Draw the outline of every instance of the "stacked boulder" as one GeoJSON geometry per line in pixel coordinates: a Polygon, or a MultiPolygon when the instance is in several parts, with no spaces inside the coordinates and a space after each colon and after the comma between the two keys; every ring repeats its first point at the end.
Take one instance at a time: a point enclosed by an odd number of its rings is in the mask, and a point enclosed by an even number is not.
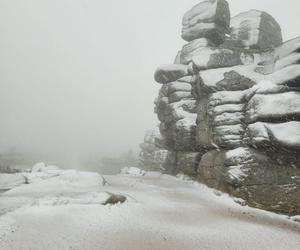
{"type": "Polygon", "coordinates": [[[175,174],[182,172],[192,176],[212,187],[217,188],[244,199],[253,206],[284,213],[295,214],[300,212],[300,67],[300,38],[283,43],[280,26],[273,17],[264,12],[253,10],[238,15],[230,19],[230,11],[226,0],[208,0],[198,4],[185,14],[183,21],[182,38],[190,42],[182,48],[173,64],[160,66],[155,73],[155,80],[163,85],[156,103],[156,109],[161,125],[161,133],[165,141],[165,149],[169,151],[165,164],[169,173],[175,174]]]}

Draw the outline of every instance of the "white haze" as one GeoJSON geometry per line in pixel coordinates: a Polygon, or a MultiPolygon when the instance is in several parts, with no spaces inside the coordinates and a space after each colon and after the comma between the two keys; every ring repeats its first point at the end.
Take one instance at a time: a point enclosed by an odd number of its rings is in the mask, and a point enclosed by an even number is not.
{"type": "MultiPolygon", "coordinates": [[[[90,0],[0,0],[0,50],[1,54],[0,65],[0,146],[1,150],[13,147],[43,155],[58,162],[73,163],[83,156],[93,154],[117,154],[131,149],[138,150],[138,144],[142,141],[145,130],[155,127],[158,122],[153,112],[153,103],[160,85],[154,83],[153,73],[158,64],[171,63],[184,42],[180,39],[181,19],[184,12],[200,1],[194,0],[140,0],[114,1],[90,0]]],[[[298,36],[300,32],[298,27],[300,2],[296,0],[281,1],[273,0],[229,0],[232,15],[254,8],[267,11],[274,16],[281,25],[285,40],[298,36]]]]}

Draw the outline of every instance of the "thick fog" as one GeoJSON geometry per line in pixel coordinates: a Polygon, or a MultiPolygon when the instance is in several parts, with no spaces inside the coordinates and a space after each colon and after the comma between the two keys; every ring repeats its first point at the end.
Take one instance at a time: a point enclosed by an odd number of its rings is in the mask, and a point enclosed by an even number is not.
{"type": "MultiPolygon", "coordinates": [[[[90,0],[0,0],[0,54],[0,146],[2,150],[14,147],[18,149],[39,154],[58,163],[76,164],[77,160],[88,155],[108,155],[117,154],[132,149],[136,152],[146,130],[154,128],[158,122],[153,110],[153,102],[160,86],[154,83],[153,72],[159,64],[173,62],[174,56],[185,41],[180,42],[181,19],[184,13],[200,0],[140,0],[114,1],[90,0]]],[[[299,35],[299,0],[278,1],[274,0],[229,0],[232,15],[254,8],[267,11],[274,16],[281,25],[285,41],[299,35]]]]}

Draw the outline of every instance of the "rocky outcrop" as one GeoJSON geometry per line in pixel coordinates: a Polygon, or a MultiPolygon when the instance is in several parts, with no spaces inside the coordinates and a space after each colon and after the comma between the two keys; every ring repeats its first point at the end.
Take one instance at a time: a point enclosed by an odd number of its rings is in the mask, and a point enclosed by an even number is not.
{"type": "Polygon", "coordinates": [[[265,209],[288,214],[300,213],[300,101],[300,37],[283,43],[280,26],[273,17],[264,12],[253,10],[238,15],[230,19],[230,11],[226,1],[211,0],[199,3],[185,14],[183,21],[182,38],[188,41],[176,58],[175,64],[161,66],[155,73],[156,81],[163,84],[156,102],[156,112],[160,121],[160,132],[165,143],[164,148],[167,152],[164,164],[166,171],[171,174],[185,173],[215,188],[220,189],[247,201],[249,205],[265,209]]]}
{"type": "Polygon", "coordinates": [[[147,131],[144,137],[144,141],[140,146],[140,153],[139,158],[140,162],[139,163],[140,167],[148,171],[159,171],[163,170],[163,166],[166,160],[168,154],[167,150],[163,149],[163,142],[159,132],[158,129],[157,130],[153,130],[147,131]]]}

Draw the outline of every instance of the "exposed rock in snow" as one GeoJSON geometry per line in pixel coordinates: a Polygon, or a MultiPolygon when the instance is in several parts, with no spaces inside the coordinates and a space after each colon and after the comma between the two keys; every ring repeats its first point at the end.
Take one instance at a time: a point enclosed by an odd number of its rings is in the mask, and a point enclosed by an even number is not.
{"type": "Polygon", "coordinates": [[[101,204],[105,205],[110,204],[112,205],[120,203],[124,203],[126,200],[127,199],[126,196],[121,195],[117,194],[112,194],[114,193],[107,192],[108,196],[108,198],[101,204]]]}
{"type": "Polygon", "coordinates": [[[228,33],[230,20],[230,12],[228,4],[225,0],[207,0],[209,1],[204,1],[195,6],[184,15],[183,19],[182,38],[187,41],[191,41],[198,38],[208,38],[217,45],[221,44],[225,39],[225,34],[228,33]]]}

